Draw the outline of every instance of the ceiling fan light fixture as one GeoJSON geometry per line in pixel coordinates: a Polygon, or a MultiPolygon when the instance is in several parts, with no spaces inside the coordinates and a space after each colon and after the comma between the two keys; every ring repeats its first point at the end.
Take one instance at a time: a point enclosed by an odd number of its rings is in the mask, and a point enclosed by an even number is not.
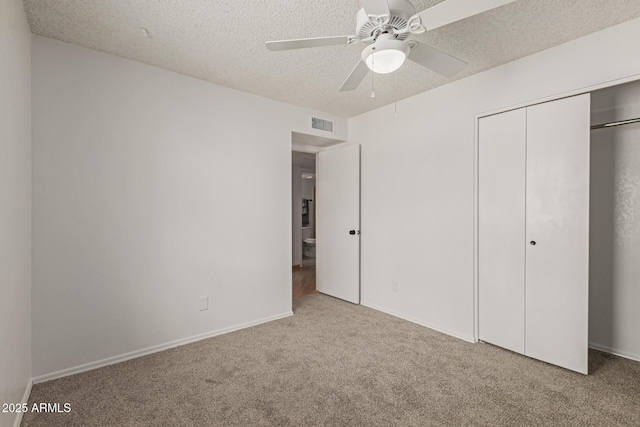
{"type": "Polygon", "coordinates": [[[392,39],[378,39],[375,43],[364,49],[362,53],[362,58],[369,68],[376,73],[383,74],[387,74],[397,70],[402,66],[411,49],[404,41],[392,39]]]}

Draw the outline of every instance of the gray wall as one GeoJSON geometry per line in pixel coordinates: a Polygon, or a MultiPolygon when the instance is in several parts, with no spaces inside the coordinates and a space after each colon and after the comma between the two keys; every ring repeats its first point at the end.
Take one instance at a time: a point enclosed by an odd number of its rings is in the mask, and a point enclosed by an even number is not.
{"type": "MultiPolygon", "coordinates": [[[[20,0],[2,0],[0,4],[0,403],[16,403],[21,401],[31,379],[31,156],[31,35],[20,0]]],[[[16,413],[0,413],[0,427],[13,425],[16,413]]]]}

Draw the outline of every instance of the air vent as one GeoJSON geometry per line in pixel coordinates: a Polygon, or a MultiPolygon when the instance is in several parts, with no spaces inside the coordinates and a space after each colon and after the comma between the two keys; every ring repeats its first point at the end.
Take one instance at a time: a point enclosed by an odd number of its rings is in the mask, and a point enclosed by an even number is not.
{"type": "Polygon", "coordinates": [[[334,122],[332,121],[323,119],[316,117],[311,116],[311,128],[313,129],[331,133],[335,132],[334,131],[334,122]]]}

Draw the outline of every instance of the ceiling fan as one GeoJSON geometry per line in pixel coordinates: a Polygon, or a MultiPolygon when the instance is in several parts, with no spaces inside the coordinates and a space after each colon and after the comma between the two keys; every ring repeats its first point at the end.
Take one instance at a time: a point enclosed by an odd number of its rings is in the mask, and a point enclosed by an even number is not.
{"type": "Polygon", "coordinates": [[[400,68],[406,58],[446,77],[451,77],[466,67],[466,63],[452,56],[413,40],[406,40],[410,34],[419,34],[515,1],[516,0],[446,0],[417,14],[413,5],[407,0],[362,0],[363,7],[358,11],[356,19],[356,34],[351,36],[339,36],[273,41],[265,42],[266,46],[270,51],[275,51],[334,45],[344,45],[362,42],[369,45],[362,52],[361,59],[341,87],[340,91],[355,90],[370,70],[382,74],[390,73],[400,68]]]}

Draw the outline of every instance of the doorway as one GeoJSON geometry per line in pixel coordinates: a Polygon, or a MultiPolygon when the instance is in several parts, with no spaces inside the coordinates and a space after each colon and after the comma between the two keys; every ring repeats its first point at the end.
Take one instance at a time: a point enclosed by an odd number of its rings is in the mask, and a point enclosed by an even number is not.
{"type": "Polygon", "coordinates": [[[331,138],[292,132],[292,249],[293,285],[292,294],[294,299],[317,292],[358,304],[360,300],[360,146],[331,138]]]}
{"type": "Polygon", "coordinates": [[[316,153],[293,151],[292,156],[292,262],[292,298],[297,299],[309,295],[317,293],[316,284],[316,252],[315,248],[316,226],[316,153]]]}

